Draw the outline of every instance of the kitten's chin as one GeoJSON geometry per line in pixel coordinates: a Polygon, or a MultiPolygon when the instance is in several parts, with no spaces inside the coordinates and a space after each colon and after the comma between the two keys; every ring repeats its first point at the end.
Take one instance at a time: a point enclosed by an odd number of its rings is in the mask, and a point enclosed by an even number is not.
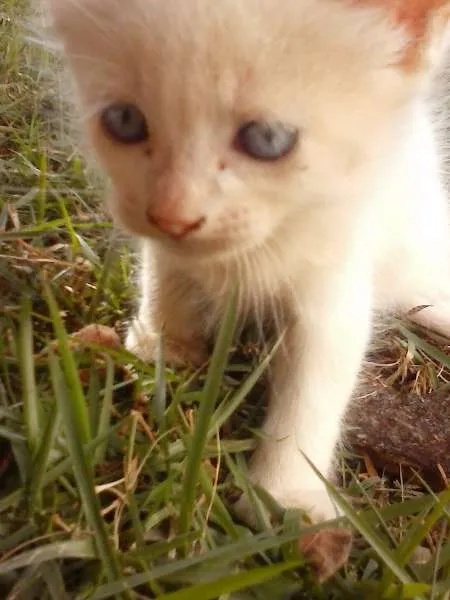
{"type": "Polygon", "coordinates": [[[262,244],[263,242],[250,244],[248,241],[222,241],[198,239],[186,240],[179,242],[166,239],[162,240],[152,237],[148,237],[160,251],[172,256],[179,261],[202,263],[222,262],[236,258],[247,253],[262,244]]]}
{"type": "Polygon", "coordinates": [[[246,239],[214,239],[198,238],[194,237],[178,241],[151,235],[140,236],[140,237],[151,242],[156,251],[176,260],[178,263],[183,262],[187,264],[212,263],[223,263],[231,260],[235,260],[264,245],[267,240],[263,239],[254,240],[250,236],[246,239]]]}

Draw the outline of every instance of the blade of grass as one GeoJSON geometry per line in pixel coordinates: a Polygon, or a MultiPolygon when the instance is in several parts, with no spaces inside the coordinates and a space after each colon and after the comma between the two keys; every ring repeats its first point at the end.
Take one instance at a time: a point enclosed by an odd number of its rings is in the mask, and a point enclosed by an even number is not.
{"type": "Polygon", "coordinates": [[[24,443],[27,439],[25,436],[15,431],[3,426],[0,426],[0,438],[3,438],[8,440],[12,442],[17,442],[24,443]]]}
{"type": "Polygon", "coordinates": [[[406,327],[399,321],[396,324],[397,328],[407,340],[411,340],[417,348],[419,348],[423,351],[430,357],[436,360],[450,370],[450,357],[436,347],[420,337],[411,331],[406,327]]]}
{"type": "Polygon", "coordinates": [[[126,491],[128,508],[133,526],[136,540],[136,546],[139,548],[145,546],[145,539],[142,521],[140,517],[140,513],[134,493],[137,475],[134,458],[138,418],[137,413],[132,413],[131,418],[131,428],[128,445],[125,467],[126,491]]]}
{"type": "Polygon", "coordinates": [[[44,294],[49,308],[54,330],[59,344],[59,348],[64,376],[71,393],[71,398],[73,401],[71,405],[72,419],[72,424],[77,430],[80,437],[80,443],[83,445],[91,439],[91,433],[89,420],[89,416],[81,383],[78,374],[77,366],[73,355],[69,347],[68,335],[66,331],[55,299],[49,286],[46,282],[44,285],[44,294]]]}
{"type": "Polygon", "coordinates": [[[360,491],[361,495],[365,500],[373,514],[377,519],[377,520],[393,547],[396,548],[398,544],[395,538],[391,532],[389,527],[387,523],[380,512],[380,511],[364,487],[355,473],[351,472],[351,476],[354,483],[358,490],[360,491]]]}
{"type": "MultiPolygon", "coordinates": [[[[66,225],[66,220],[61,218],[48,221],[38,226],[28,227],[14,231],[0,232],[0,243],[26,239],[37,237],[48,232],[52,232],[66,225]]],[[[80,223],[73,223],[72,225],[74,229],[82,231],[112,229],[112,223],[102,221],[104,222],[80,223]]]]}
{"type": "Polygon", "coordinates": [[[35,600],[41,597],[42,591],[44,587],[38,573],[38,567],[31,565],[21,575],[14,587],[10,592],[6,600],[35,600]]]}
{"type": "MultiPolygon", "coordinates": [[[[434,559],[433,561],[434,565],[432,576],[432,581],[431,600],[436,600],[437,596],[437,592],[436,588],[438,583],[440,564],[441,559],[445,541],[448,535],[448,523],[446,522],[442,524],[440,532],[434,559]]],[[[445,578],[448,571],[448,567],[444,570],[443,574],[445,578]]]]}
{"type": "MultiPolygon", "coordinates": [[[[85,434],[83,430],[83,424],[77,417],[77,410],[75,406],[77,399],[70,395],[73,390],[70,385],[66,385],[58,361],[50,351],[49,358],[51,367],[52,383],[62,417],[70,454],[73,460],[73,469],[87,520],[93,532],[100,559],[104,565],[107,576],[110,581],[119,579],[120,574],[119,565],[113,548],[109,539],[105,524],[101,515],[99,502],[95,490],[91,465],[86,456],[82,441],[85,434]]],[[[65,339],[60,337],[59,341],[62,346],[65,339]]],[[[68,352],[68,347],[64,350],[68,352]]]]}
{"type": "MultiPolygon", "coordinates": [[[[62,460],[45,474],[44,479],[44,486],[48,485],[54,482],[64,474],[71,470],[73,463],[73,456],[69,455],[68,457],[62,460]]],[[[122,427],[125,421],[121,421],[114,425],[108,432],[94,439],[84,446],[84,451],[86,455],[92,454],[99,445],[109,439],[113,433],[117,431],[122,427]]],[[[2,501],[0,501],[0,511],[3,506],[2,501]]]]}
{"type": "Polygon", "coordinates": [[[446,491],[427,517],[413,522],[408,534],[393,554],[399,566],[404,566],[409,562],[413,555],[415,550],[419,546],[443,515],[445,511],[445,505],[450,503],[450,489],[446,491]]]}
{"type": "MultiPolygon", "coordinates": [[[[112,235],[104,259],[100,277],[97,283],[94,297],[90,305],[86,318],[88,323],[93,322],[101,300],[104,294],[114,261],[116,257],[116,240],[114,235],[112,235]]],[[[88,257],[92,264],[97,266],[98,263],[94,257],[88,257]]],[[[78,242],[81,244],[82,237],[77,235],[78,242]]]]}
{"type": "MultiPolygon", "coordinates": [[[[113,402],[114,374],[114,363],[109,356],[105,355],[106,367],[106,377],[103,401],[101,407],[97,431],[97,436],[103,436],[104,433],[109,430],[110,426],[111,414],[113,402]]],[[[98,446],[95,453],[94,464],[102,464],[105,460],[108,444],[108,438],[105,438],[105,441],[98,446]]]]}
{"type": "MultiPolygon", "coordinates": [[[[98,269],[102,268],[101,260],[90,244],[86,240],[82,235],[76,234],[80,249],[81,253],[89,263],[98,269]]],[[[98,306],[98,300],[94,300],[90,305],[88,314],[93,316],[86,318],[89,322],[93,317],[98,306]],[[94,311],[91,310],[94,305],[94,311]]],[[[105,256],[105,261],[109,260],[107,256],[105,256]]],[[[98,292],[98,283],[97,288],[96,292],[98,292]]]]}
{"type": "Polygon", "coordinates": [[[39,223],[44,221],[46,212],[47,205],[48,173],[48,158],[47,154],[44,150],[40,155],[39,166],[38,187],[36,199],[37,209],[37,220],[39,223]]]}
{"type": "Polygon", "coordinates": [[[88,388],[86,392],[86,400],[88,408],[90,427],[93,432],[97,431],[99,422],[102,402],[101,393],[102,386],[98,366],[94,361],[92,361],[89,370],[89,381],[88,388]]]}
{"type": "Polygon", "coordinates": [[[70,237],[72,249],[75,254],[79,249],[79,240],[71,219],[69,212],[68,212],[64,198],[55,190],[53,188],[52,193],[58,203],[60,211],[61,212],[64,224],[70,237]]]}
{"type": "Polygon", "coordinates": [[[11,449],[13,453],[15,462],[18,468],[22,485],[25,486],[28,484],[30,476],[30,456],[29,449],[28,445],[24,442],[14,441],[16,440],[11,440],[11,449]]]}
{"type": "Polygon", "coordinates": [[[36,510],[40,510],[41,504],[41,496],[45,474],[47,470],[50,455],[59,427],[61,419],[57,404],[55,404],[49,416],[46,428],[42,437],[41,443],[37,450],[35,459],[33,465],[29,489],[29,515],[33,514],[36,510]]]}
{"type": "Polygon", "coordinates": [[[52,600],[70,600],[64,583],[64,579],[59,566],[55,560],[42,565],[40,570],[41,572],[41,576],[47,587],[50,596],[52,600]]]}
{"type": "Polygon", "coordinates": [[[4,562],[0,562],[0,575],[5,575],[14,571],[25,568],[32,565],[37,566],[43,563],[55,560],[72,559],[77,559],[96,560],[97,556],[93,543],[89,538],[82,540],[75,540],[53,543],[34,548],[4,562]]]}
{"type": "Polygon", "coordinates": [[[163,335],[158,336],[157,359],[155,362],[155,386],[152,405],[152,415],[154,415],[160,433],[164,433],[166,420],[165,415],[167,396],[167,390],[165,373],[166,369],[164,353],[164,340],[163,335]]]}
{"type": "Polygon", "coordinates": [[[230,575],[219,579],[215,581],[201,584],[160,596],[160,600],[212,600],[221,595],[238,591],[244,589],[261,585],[288,571],[293,570],[301,565],[301,561],[291,561],[283,564],[257,568],[252,569],[246,572],[230,575]]]}
{"type": "Polygon", "coordinates": [[[33,538],[33,536],[37,535],[37,528],[36,524],[28,522],[16,531],[11,535],[7,537],[2,536],[0,540],[0,553],[4,554],[14,548],[16,548],[24,542],[28,540],[33,538]]]}
{"type": "Polygon", "coordinates": [[[406,584],[392,585],[384,592],[381,590],[377,589],[377,594],[382,594],[383,600],[416,600],[424,594],[428,594],[430,591],[430,585],[421,583],[413,583],[411,584],[406,584]]]}
{"type": "MultiPolygon", "coordinates": [[[[386,522],[402,517],[407,518],[417,515],[423,511],[430,510],[438,500],[442,497],[443,493],[436,495],[437,500],[436,500],[429,496],[424,496],[407,500],[400,503],[388,505],[382,508],[377,510],[386,522]]],[[[363,512],[365,520],[372,525],[378,521],[378,516],[371,510],[363,512]]]]}
{"type": "MultiPolygon", "coordinates": [[[[223,567],[227,564],[236,562],[246,557],[278,547],[282,544],[297,540],[301,532],[292,531],[285,534],[273,535],[263,534],[247,536],[234,543],[214,549],[206,553],[156,566],[152,570],[151,575],[154,580],[169,577],[195,567],[201,566],[209,574],[213,565],[217,564],[223,567]]],[[[125,578],[120,582],[109,583],[99,587],[89,600],[100,600],[104,598],[109,598],[122,590],[125,584],[129,590],[149,582],[147,573],[139,573],[125,578]]],[[[140,557],[145,558],[147,551],[151,556],[152,547],[133,553],[133,557],[140,557]]]]}
{"type": "Polygon", "coordinates": [[[22,304],[20,320],[19,364],[22,384],[22,393],[24,412],[24,420],[27,433],[27,440],[29,447],[32,461],[35,458],[41,437],[40,410],[38,402],[38,397],[36,388],[34,358],[33,347],[33,331],[31,319],[31,301],[28,297],[23,299],[22,304]]]}
{"type": "Polygon", "coordinates": [[[174,550],[181,548],[186,542],[191,543],[197,542],[201,534],[200,532],[196,532],[186,537],[186,536],[177,537],[170,540],[164,540],[145,545],[143,548],[129,550],[124,558],[127,563],[133,564],[133,562],[139,564],[143,561],[148,562],[157,560],[158,558],[166,556],[174,550]]]}
{"type": "Polygon", "coordinates": [[[235,524],[224,504],[215,490],[212,482],[205,469],[201,465],[200,472],[200,479],[203,491],[204,492],[208,503],[212,504],[212,510],[215,515],[215,518],[225,532],[227,532],[231,539],[238,540],[240,536],[239,528],[235,524]]]}
{"type": "Polygon", "coordinates": [[[244,401],[266,370],[280,346],[284,337],[282,334],[269,353],[260,363],[255,370],[251,373],[228,403],[220,405],[214,414],[211,420],[211,426],[208,435],[208,439],[215,435],[215,434],[244,401]]]}
{"type": "Polygon", "coordinates": [[[210,425],[211,418],[219,395],[221,382],[225,368],[236,325],[237,294],[233,293],[229,300],[225,316],[221,325],[211,360],[206,379],[192,441],[188,445],[188,455],[183,490],[183,497],[180,510],[180,535],[187,534],[190,529],[192,513],[194,504],[201,463],[210,425]]]}
{"type": "MultiPolygon", "coordinates": [[[[73,457],[69,455],[45,473],[43,480],[43,485],[46,486],[51,484],[58,480],[62,475],[70,471],[73,465],[73,457]]],[[[92,441],[85,445],[84,450],[87,455],[92,454],[98,446],[100,444],[111,437],[111,435],[121,429],[124,425],[124,421],[121,421],[116,424],[107,432],[103,435],[92,440],[92,441]]],[[[7,510],[19,503],[25,494],[25,488],[20,488],[0,499],[0,512],[7,510]]],[[[21,446],[25,450],[25,444],[21,442],[21,446]]],[[[17,452],[15,452],[16,460],[17,460],[17,452]]],[[[14,445],[12,450],[15,450],[14,445]]]]}

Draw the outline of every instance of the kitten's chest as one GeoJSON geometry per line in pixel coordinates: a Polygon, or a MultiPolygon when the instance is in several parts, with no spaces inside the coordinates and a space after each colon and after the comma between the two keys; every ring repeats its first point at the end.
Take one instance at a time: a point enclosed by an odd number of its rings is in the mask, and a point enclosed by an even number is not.
{"type": "Polygon", "coordinates": [[[237,300],[238,318],[240,327],[257,324],[258,328],[267,328],[276,323],[278,327],[282,327],[288,307],[292,304],[293,284],[282,270],[281,265],[277,268],[270,260],[265,260],[257,259],[242,260],[210,266],[206,271],[196,276],[205,298],[206,309],[203,313],[204,324],[207,331],[212,332],[216,331],[227,308],[228,303],[233,292],[237,294],[237,300]]]}

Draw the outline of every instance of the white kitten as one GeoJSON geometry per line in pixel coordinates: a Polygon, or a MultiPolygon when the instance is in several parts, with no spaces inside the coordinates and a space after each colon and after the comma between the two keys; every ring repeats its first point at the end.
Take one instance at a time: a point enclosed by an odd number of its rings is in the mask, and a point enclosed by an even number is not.
{"type": "Polygon", "coordinates": [[[241,312],[260,321],[271,319],[287,331],[283,348],[274,362],[270,408],[264,428],[265,438],[253,458],[251,476],[285,506],[311,509],[317,520],[336,514],[323,485],[305,461],[304,452],[322,473],[329,474],[343,414],[350,398],[369,339],[373,309],[402,310],[438,300],[447,275],[448,210],[439,177],[438,158],[426,103],[427,90],[442,50],[449,1],[314,0],[128,0],[48,0],[77,86],[80,104],[96,152],[113,184],[110,208],[119,222],[142,240],[141,306],[128,338],[128,347],[146,360],[154,359],[156,337],[164,325],[168,353],[173,360],[203,360],[205,338],[217,327],[230,284],[239,281],[241,312]]]}

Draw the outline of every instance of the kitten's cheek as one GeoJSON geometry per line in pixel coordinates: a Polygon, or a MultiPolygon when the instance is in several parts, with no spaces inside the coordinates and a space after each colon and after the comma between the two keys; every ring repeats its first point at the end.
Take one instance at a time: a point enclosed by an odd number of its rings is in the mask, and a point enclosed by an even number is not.
{"type": "Polygon", "coordinates": [[[122,199],[114,195],[107,198],[107,207],[115,221],[121,222],[128,219],[132,213],[132,208],[126,197],[122,198],[122,199]]]}
{"type": "Polygon", "coordinates": [[[127,195],[120,196],[112,195],[107,202],[108,208],[114,221],[119,225],[134,233],[140,234],[147,233],[148,225],[144,212],[139,207],[132,198],[127,195]]]}

